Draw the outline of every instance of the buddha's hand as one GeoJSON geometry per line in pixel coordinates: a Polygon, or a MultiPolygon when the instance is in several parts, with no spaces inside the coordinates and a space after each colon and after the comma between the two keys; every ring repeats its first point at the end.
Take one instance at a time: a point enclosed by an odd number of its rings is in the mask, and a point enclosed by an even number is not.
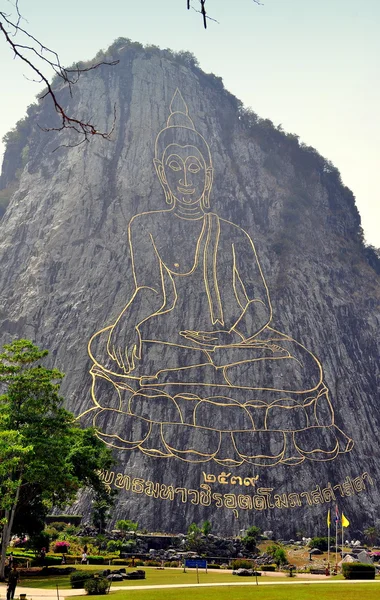
{"type": "Polygon", "coordinates": [[[241,336],[233,330],[229,331],[224,330],[210,331],[197,331],[185,330],[180,332],[180,334],[187,339],[207,348],[212,349],[216,347],[220,347],[235,346],[244,343],[242,336],[241,336]]]}
{"type": "Polygon", "coordinates": [[[111,357],[126,374],[130,373],[136,366],[136,360],[141,360],[141,337],[137,328],[135,327],[131,329],[127,328],[125,322],[119,319],[112,328],[109,335],[107,346],[108,353],[111,357]]]}

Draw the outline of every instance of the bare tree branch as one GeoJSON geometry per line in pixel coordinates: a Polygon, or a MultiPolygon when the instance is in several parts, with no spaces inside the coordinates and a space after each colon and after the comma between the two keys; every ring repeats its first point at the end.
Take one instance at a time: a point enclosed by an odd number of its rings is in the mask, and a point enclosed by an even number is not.
{"type": "MultiPolygon", "coordinates": [[[[201,9],[199,10],[192,6],[191,1],[192,0],[187,0],[187,9],[193,8],[194,11],[202,15],[204,28],[207,29],[207,20],[210,20],[214,22],[219,23],[216,19],[210,17],[206,12],[205,6],[206,2],[206,0],[199,0],[200,5],[201,9]]],[[[262,6],[264,4],[259,0],[254,0],[252,1],[258,5],[262,6]]]]}
{"type": "Polygon", "coordinates": [[[56,75],[66,83],[72,97],[72,87],[78,80],[81,74],[95,69],[102,65],[113,66],[119,63],[118,60],[107,62],[103,61],[86,68],[67,69],[61,65],[58,54],[54,51],[47,47],[20,25],[22,17],[19,10],[18,0],[15,0],[14,6],[18,19],[14,21],[5,13],[0,11],[0,30],[3,34],[7,43],[13,51],[15,57],[20,58],[38,77],[37,81],[46,85],[47,90],[40,96],[40,100],[50,96],[55,109],[61,120],[61,126],[52,128],[40,128],[44,131],[61,131],[69,128],[84,137],[76,146],[91,139],[94,135],[110,140],[112,134],[114,130],[116,119],[116,109],[114,106],[114,119],[111,129],[105,132],[99,131],[92,122],[69,116],[59,101],[48,78],[28,55],[32,54],[35,59],[43,61],[48,67],[52,68],[56,75]],[[18,43],[15,39],[18,34],[24,35],[30,44],[18,43]]]}

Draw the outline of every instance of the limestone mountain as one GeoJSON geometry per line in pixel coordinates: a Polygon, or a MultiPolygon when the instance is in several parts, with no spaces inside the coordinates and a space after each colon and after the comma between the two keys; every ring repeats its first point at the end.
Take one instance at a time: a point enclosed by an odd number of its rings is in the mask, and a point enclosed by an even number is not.
{"type": "MultiPolygon", "coordinates": [[[[130,517],[149,530],[184,531],[191,522],[212,521],[213,530],[233,533],[253,523],[284,536],[303,529],[307,533],[324,532],[327,511],[337,504],[351,520],[352,533],[375,522],[380,493],[377,482],[379,475],[379,262],[374,251],[365,247],[354,195],[343,184],[337,169],[314,150],[247,108],[224,88],[220,78],[202,72],[192,55],[147,47],[122,39],[111,46],[104,57],[121,61],[114,67],[102,67],[81,76],[72,99],[65,85],[57,92],[64,105],[108,131],[112,126],[115,106],[117,119],[112,143],[98,138],[78,146],[70,131],[45,133],[36,125],[55,126],[56,118],[47,104],[29,107],[28,116],[8,135],[0,186],[4,214],[0,222],[0,316],[2,341],[24,336],[49,349],[52,363],[66,373],[62,390],[68,406],[85,425],[94,425],[101,439],[114,449],[118,465],[103,477],[119,492],[114,518],[130,517]]],[[[89,502],[84,496],[75,509],[86,512],[89,502]]]]}

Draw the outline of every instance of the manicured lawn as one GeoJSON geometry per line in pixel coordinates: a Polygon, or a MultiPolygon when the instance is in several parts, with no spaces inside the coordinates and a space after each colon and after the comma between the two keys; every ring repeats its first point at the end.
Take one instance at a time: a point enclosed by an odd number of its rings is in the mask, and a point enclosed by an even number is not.
{"type": "Polygon", "coordinates": [[[56,589],[57,584],[60,589],[71,589],[70,581],[69,576],[57,576],[41,577],[35,576],[28,578],[22,577],[18,585],[22,587],[38,588],[45,589],[56,589]]]}
{"type": "MultiPolygon", "coordinates": [[[[155,590],[130,590],[128,600],[250,600],[349,600],[353,600],[358,597],[362,600],[378,600],[380,593],[380,584],[357,583],[359,584],[316,584],[272,586],[223,587],[209,588],[204,587],[199,589],[190,588],[155,590]]],[[[109,600],[126,600],[126,595],[124,590],[110,593],[109,600]]],[[[105,596],[91,596],[91,600],[104,600],[105,596]]]]}
{"type": "MultiPolygon", "coordinates": [[[[153,585],[197,583],[196,569],[187,569],[185,574],[182,569],[168,569],[160,570],[155,568],[141,567],[127,568],[127,573],[139,569],[143,569],[146,573],[146,580],[135,580],[119,582],[113,582],[112,585],[119,586],[126,586],[153,585]]],[[[60,589],[66,589],[70,588],[70,576],[64,576],[38,577],[22,578],[20,585],[26,587],[50,589],[55,589],[57,584],[60,589]]],[[[209,571],[206,575],[205,570],[199,570],[199,582],[201,583],[235,582],[242,579],[226,571],[214,572],[209,571]]],[[[81,567],[78,565],[77,571],[81,571],[102,572],[106,567],[100,566],[91,566],[81,567]]],[[[264,576],[257,578],[267,581],[289,579],[285,575],[280,578],[278,577],[264,576]]],[[[110,571],[117,570],[116,566],[110,571]]]]}

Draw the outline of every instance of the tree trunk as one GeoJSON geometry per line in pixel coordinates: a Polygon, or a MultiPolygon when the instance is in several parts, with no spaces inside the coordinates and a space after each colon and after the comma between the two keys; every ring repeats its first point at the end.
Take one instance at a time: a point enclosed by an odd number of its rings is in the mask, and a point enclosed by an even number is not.
{"type": "Polygon", "coordinates": [[[5,576],[5,572],[6,552],[10,541],[14,518],[17,505],[19,498],[21,483],[21,481],[17,488],[14,501],[12,506],[10,510],[6,510],[5,513],[6,523],[3,528],[2,535],[1,547],[0,568],[0,580],[4,580],[5,576]]]}

